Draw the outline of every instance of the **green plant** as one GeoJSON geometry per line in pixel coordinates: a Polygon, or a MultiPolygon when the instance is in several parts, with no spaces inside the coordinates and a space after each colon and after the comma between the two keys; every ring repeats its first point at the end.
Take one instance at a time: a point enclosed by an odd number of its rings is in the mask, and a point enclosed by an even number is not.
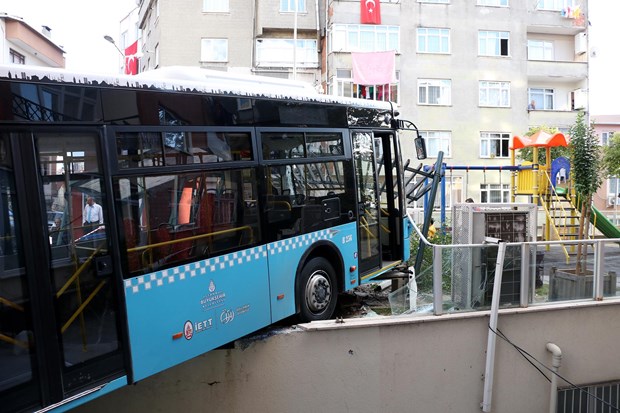
{"type": "MultiPolygon", "coordinates": [[[[575,190],[579,198],[577,204],[581,206],[581,214],[579,222],[578,239],[585,239],[588,233],[591,211],[592,197],[602,183],[602,178],[604,174],[598,139],[592,127],[586,124],[584,112],[580,111],[574,124],[570,129],[570,140],[571,176],[575,190]]],[[[582,244],[579,244],[577,250],[575,274],[584,274],[586,267],[587,250],[582,252],[582,244]]]]}
{"type": "MultiPolygon", "coordinates": [[[[427,245],[424,251],[420,273],[416,274],[416,281],[419,292],[432,292],[433,284],[433,248],[427,245]]],[[[442,267],[442,291],[449,291],[451,287],[451,258],[446,256],[450,253],[445,252],[442,267]]],[[[447,231],[444,223],[437,232],[435,236],[430,240],[433,244],[444,245],[448,245],[452,243],[452,237],[451,232],[447,231]]],[[[411,240],[411,258],[408,265],[413,266],[417,255],[420,240],[418,236],[414,234],[411,240]]]]}
{"type": "Polygon", "coordinates": [[[620,176],[620,133],[615,133],[609,141],[608,146],[605,146],[603,152],[603,165],[608,176],[620,176]]]}

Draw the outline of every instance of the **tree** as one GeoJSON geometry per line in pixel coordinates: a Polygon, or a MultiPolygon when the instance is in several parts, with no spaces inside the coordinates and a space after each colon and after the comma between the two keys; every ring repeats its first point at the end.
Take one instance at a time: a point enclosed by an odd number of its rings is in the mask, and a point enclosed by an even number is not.
{"type": "MultiPolygon", "coordinates": [[[[585,112],[579,111],[575,124],[569,129],[570,141],[571,174],[574,187],[578,197],[577,206],[581,205],[581,214],[579,222],[578,239],[585,239],[589,231],[589,225],[592,208],[592,196],[601,185],[604,174],[598,139],[594,132],[593,128],[585,123],[585,112]]],[[[582,244],[578,244],[577,252],[576,275],[583,274],[586,267],[585,263],[587,254],[585,248],[582,255],[582,244]]]]}
{"type": "Polygon", "coordinates": [[[606,172],[608,176],[620,177],[620,133],[615,133],[609,141],[608,146],[604,147],[603,156],[603,165],[606,172]]]}

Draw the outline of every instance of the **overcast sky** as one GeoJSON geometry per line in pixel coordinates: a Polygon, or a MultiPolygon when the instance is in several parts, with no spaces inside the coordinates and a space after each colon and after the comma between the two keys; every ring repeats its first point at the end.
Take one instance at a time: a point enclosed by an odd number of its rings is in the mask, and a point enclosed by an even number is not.
{"type": "MultiPolygon", "coordinates": [[[[26,22],[39,31],[43,24],[52,28],[52,39],[66,51],[66,67],[71,70],[92,72],[115,73],[120,70],[120,54],[112,44],[104,40],[103,35],[110,35],[119,42],[119,23],[136,5],[136,0],[105,0],[101,1],[83,0],[0,0],[0,12],[7,12],[24,18],[26,22]]],[[[617,21],[620,14],[620,0],[589,0],[590,15],[586,17],[591,22],[589,43],[590,49],[590,107],[592,115],[620,114],[620,82],[616,73],[620,71],[620,32],[617,21]]]]}
{"type": "Polygon", "coordinates": [[[121,63],[119,51],[110,43],[103,39],[104,35],[111,35],[118,43],[120,32],[120,22],[136,5],[136,0],[103,0],[99,1],[87,0],[0,0],[0,12],[4,12],[21,17],[36,30],[40,30],[42,25],[50,26],[52,39],[56,44],[62,46],[65,51],[66,69],[91,72],[118,73],[121,63]]]}

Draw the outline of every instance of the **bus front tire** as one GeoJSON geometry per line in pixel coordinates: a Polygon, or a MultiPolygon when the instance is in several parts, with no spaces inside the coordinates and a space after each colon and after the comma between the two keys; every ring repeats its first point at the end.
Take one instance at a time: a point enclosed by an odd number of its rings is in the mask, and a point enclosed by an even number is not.
{"type": "Polygon", "coordinates": [[[299,317],[302,322],[306,322],[329,319],[333,314],[336,307],[337,295],[337,287],[335,271],[329,261],[321,257],[317,257],[310,260],[304,267],[301,273],[299,295],[300,310],[299,317]]]}

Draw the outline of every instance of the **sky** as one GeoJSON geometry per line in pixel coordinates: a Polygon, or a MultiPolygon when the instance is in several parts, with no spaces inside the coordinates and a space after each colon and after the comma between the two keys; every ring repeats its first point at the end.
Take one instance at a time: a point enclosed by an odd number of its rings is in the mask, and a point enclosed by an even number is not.
{"type": "MultiPolygon", "coordinates": [[[[111,35],[118,43],[120,34],[119,22],[136,6],[136,0],[105,0],[96,2],[92,0],[0,0],[0,11],[23,17],[27,23],[39,31],[43,24],[52,29],[52,40],[63,47],[66,53],[66,68],[73,71],[107,73],[118,73],[122,64],[119,51],[102,37],[111,35]]],[[[617,79],[617,74],[620,70],[620,46],[617,23],[620,12],[620,0],[589,0],[589,10],[590,34],[589,38],[590,56],[590,77],[589,81],[590,99],[590,111],[592,115],[601,115],[620,114],[620,83],[617,79]]]]}
{"type": "Polygon", "coordinates": [[[109,73],[118,73],[122,64],[121,55],[114,45],[104,39],[105,34],[111,36],[118,44],[120,33],[120,21],[130,13],[136,6],[136,0],[0,0],[0,12],[21,17],[33,28],[40,31],[43,25],[51,28],[51,39],[65,50],[66,68],[73,71],[84,72],[109,73]]]}

